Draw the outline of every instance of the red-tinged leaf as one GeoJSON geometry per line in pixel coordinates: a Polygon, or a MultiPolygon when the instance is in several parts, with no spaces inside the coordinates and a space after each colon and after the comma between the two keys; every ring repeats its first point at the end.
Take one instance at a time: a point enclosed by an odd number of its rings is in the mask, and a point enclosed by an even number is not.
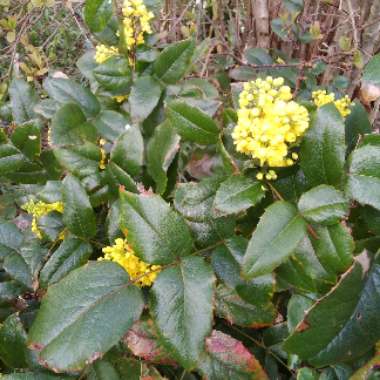
{"type": "Polygon", "coordinates": [[[241,342],[222,332],[214,330],[210,337],[206,338],[206,350],[209,355],[201,364],[200,367],[204,375],[204,379],[209,380],[231,379],[236,380],[264,380],[269,378],[259,362],[241,342]]]}
{"type": "Polygon", "coordinates": [[[175,361],[169,358],[163,347],[159,344],[157,336],[154,330],[153,322],[150,320],[145,321],[139,321],[134,324],[124,337],[124,342],[135,356],[139,357],[147,361],[162,364],[169,364],[174,365],[175,361]]]}

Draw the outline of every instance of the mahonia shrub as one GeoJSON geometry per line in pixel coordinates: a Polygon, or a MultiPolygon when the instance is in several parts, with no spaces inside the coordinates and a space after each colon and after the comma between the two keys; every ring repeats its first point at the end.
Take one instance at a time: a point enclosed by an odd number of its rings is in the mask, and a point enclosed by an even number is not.
{"type": "MultiPolygon", "coordinates": [[[[225,82],[228,63],[210,62],[210,77],[204,77],[204,57],[210,49],[210,39],[197,44],[193,38],[168,44],[153,29],[158,8],[142,0],[86,0],[84,18],[97,43],[76,63],[84,78],[80,84],[61,73],[51,73],[43,82],[43,92],[37,92],[23,79],[15,74],[1,108],[5,127],[0,129],[0,319],[0,356],[2,379],[106,379],[257,380],[272,379],[375,379],[379,363],[380,315],[380,137],[373,129],[365,105],[330,86],[317,86],[321,66],[304,67],[300,81],[296,65],[277,67],[276,59],[260,48],[247,49],[244,66],[234,66],[234,78],[241,74],[241,81],[225,82]]],[[[380,55],[373,57],[363,71],[361,85],[376,95],[380,86],[380,55]]]]}

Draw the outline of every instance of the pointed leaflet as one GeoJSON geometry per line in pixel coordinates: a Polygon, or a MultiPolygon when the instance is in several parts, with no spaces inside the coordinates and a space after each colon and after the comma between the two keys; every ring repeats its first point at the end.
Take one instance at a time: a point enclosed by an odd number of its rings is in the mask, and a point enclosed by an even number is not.
{"type": "Polygon", "coordinates": [[[258,203],[265,196],[265,192],[262,188],[261,182],[256,181],[243,176],[244,175],[235,175],[230,177],[222,183],[216,193],[213,207],[217,214],[228,215],[238,213],[251,207],[258,203]]]}
{"type": "Polygon", "coordinates": [[[157,264],[167,264],[172,262],[179,257],[186,256],[191,252],[193,244],[189,230],[184,219],[176,212],[160,197],[156,195],[146,194],[137,195],[129,192],[121,192],[121,225],[122,229],[127,229],[128,241],[135,251],[137,255],[147,262],[157,264]]]}
{"type": "Polygon", "coordinates": [[[162,194],[165,192],[168,180],[167,175],[167,171],[179,149],[180,138],[173,128],[169,125],[168,121],[155,128],[153,135],[148,144],[147,149],[147,160],[148,172],[156,183],[156,193],[162,194]]]}
{"type": "Polygon", "coordinates": [[[185,368],[192,369],[196,366],[204,350],[204,339],[210,334],[212,325],[212,310],[214,275],[210,266],[201,257],[191,256],[181,260],[178,266],[165,269],[160,273],[152,288],[151,311],[163,343],[167,349],[185,368]]]}
{"type": "Polygon", "coordinates": [[[83,241],[72,236],[65,237],[65,238],[61,244],[49,258],[40,273],[40,280],[41,286],[45,287],[57,282],[71,271],[85,264],[92,252],[92,248],[91,245],[83,241]]]}
{"type": "Polygon", "coordinates": [[[47,77],[43,82],[43,86],[51,98],[62,104],[72,102],[79,104],[84,112],[86,116],[95,116],[99,113],[100,109],[100,105],[97,99],[94,94],[92,94],[90,90],[75,82],[68,79],[47,77]]]}
{"type": "Polygon", "coordinates": [[[84,15],[85,21],[92,33],[101,32],[107,25],[112,16],[112,10],[113,12],[112,4],[112,0],[86,0],[85,5],[84,11],[84,15]]]}
{"type": "Polygon", "coordinates": [[[324,225],[330,225],[338,222],[348,214],[348,204],[342,193],[331,186],[325,185],[320,185],[303,194],[300,198],[298,204],[298,208],[300,212],[309,222],[320,223],[324,225]]]}
{"type": "Polygon", "coordinates": [[[204,375],[205,380],[219,380],[223,379],[244,380],[268,380],[268,377],[258,360],[254,357],[242,343],[228,335],[214,329],[211,335],[206,340],[206,348],[208,355],[204,357],[200,366],[200,370],[204,375]]]}
{"type": "Polygon", "coordinates": [[[20,169],[26,161],[25,157],[17,148],[10,144],[0,144],[0,175],[4,175],[13,173],[20,169]]]}
{"type": "Polygon", "coordinates": [[[358,149],[354,150],[350,156],[349,165],[349,172],[348,181],[346,187],[346,191],[349,197],[364,205],[369,205],[379,210],[380,210],[380,146],[376,145],[364,145],[358,149]]]}
{"type": "Polygon", "coordinates": [[[19,124],[30,120],[36,117],[36,115],[33,109],[37,102],[38,98],[31,86],[26,82],[23,79],[15,78],[11,82],[9,88],[9,92],[13,118],[16,123],[19,124]]]}
{"type": "Polygon", "coordinates": [[[132,86],[130,95],[128,99],[130,106],[131,119],[138,123],[144,121],[150,114],[159,102],[162,91],[161,87],[159,83],[154,77],[148,76],[142,76],[137,79],[132,86]]]}
{"type": "Polygon", "coordinates": [[[38,351],[39,359],[45,366],[56,371],[78,371],[101,356],[120,340],[123,335],[140,316],[144,305],[141,290],[130,284],[127,272],[117,264],[110,262],[105,261],[101,262],[94,262],[73,271],[56,285],[49,287],[29,333],[29,346],[38,351]]]}
{"type": "Polygon", "coordinates": [[[170,45],[162,51],[153,64],[153,72],[161,81],[167,84],[174,84],[184,76],[190,65],[195,48],[195,42],[192,40],[185,40],[170,45]]]}
{"type": "Polygon", "coordinates": [[[243,274],[248,278],[256,277],[270,272],[286,260],[295,249],[306,233],[306,224],[293,205],[283,201],[279,201],[267,208],[255,230],[249,243],[243,262],[243,274]]]}
{"type": "Polygon", "coordinates": [[[127,129],[129,119],[125,115],[115,111],[111,110],[102,110],[99,114],[93,121],[93,123],[101,137],[113,142],[127,129]]]}
{"type": "Polygon", "coordinates": [[[58,146],[74,144],[73,145],[81,144],[87,140],[88,141],[96,142],[96,128],[90,123],[86,122],[86,118],[80,106],[75,103],[67,103],[62,106],[55,114],[52,120],[50,135],[51,141],[52,144],[58,146]]]}
{"type": "Polygon", "coordinates": [[[84,239],[88,239],[94,236],[96,232],[96,220],[94,210],[93,210],[86,192],[78,179],[71,175],[67,175],[62,183],[62,192],[64,204],[63,220],[70,232],[84,239]]]}
{"type": "Polygon", "coordinates": [[[217,124],[206,114],[195,107],[190,106],[183,102],[176,101],[170,103],[167,109],[168,118],[171,125],[181,136],[185,140],[192,141],[202,145],[214,144],[218,141],[219,131],[217,124]]]}
{"type": "Polygon", "coordinates": [[[345,133],[343,120],[335,106],[332,104],[328,104],[318,109],[312,117],[311,124],[304,137],[301,145],[300,158],[300,164],[307,180],[311,186],[316,186],[322,184],[328,184],[340,188],[344,178],[344,168],[346,147],[345,142],[345,133]]]}
{"type": "Polygon", "coordinates": [[[17,126],[13,132],[11,138],[11,140],[16,147],[27,157],[31,160],[35,159],[40,155],[41,151],[41,134],[40,130],[41,126],[36,122],[31,121],[17,126]]]}
{"type": "Polygon", "coordinates": [[[302,359],[317,367],[322,367],[342,361],[351,361],[369,351],[380,337],[380,321],[378,317],[380,301],[380,269],[379,256],[374,262],[370,271],[366,273],[369,258],[364,252],[354,264],[342,277],[336,286],[325,296],[317,301],[308,311],[303,320],[299,323],[294,332],[284,343],[285,350],[298,355],[302,359]]]}

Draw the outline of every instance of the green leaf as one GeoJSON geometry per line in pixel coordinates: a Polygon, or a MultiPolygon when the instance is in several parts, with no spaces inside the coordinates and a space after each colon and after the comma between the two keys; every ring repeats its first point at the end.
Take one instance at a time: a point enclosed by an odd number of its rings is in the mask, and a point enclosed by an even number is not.
{"type": "Polygon", "coordinates": [[[24,155],[16,148],[10,144],[0,144],[0,175],[5,175],[16,172],[18,171],[26,161],[24,155]]]}
{"type": "Polygon", "coordinates": [[[67,170],[80,178],[83,178],[88,176],[93,175],[99,172],[100,151],[98,146],[94,144],[90,143],[83,143],[85,144],[63,148],[58,148],[54,149],[54,154],[60,164],[67,170]]]}
{"type": "Polygon", "coordinates": [[[186,140],[192,141],[203,145],[214,144],[218,141],[219,129],[215,122],[207,115],[198,109],[199,108],[192,107],[182,102],[171,102],[167,107],[168,118],[173,128],[175,128],[180,135],[186,140]]]}
{"type": "Polygon", "coordinates": [[[17,126],[13,133],[12,132],[11,140],[16,147],[27,157],[31,160],[33,160],[39,156],[41,152],[41,137],[40,128],[36,123],[30,122],[17,126]]]}
{"type": "Polygon", "coordinates": [[[257,204],[264,197],[265,193],[260,182],[248,178],[242,175],[233,175],[222,183],[216,193],[213,207],[217,215],[227,215],[239,213],[257,204]]]}
{"type": "Polygon", "coordinates": [[[92,237],[96,234],[96,220],[94,210],[93,210],[86,192],[79,180],[71,175],[67,175],[62,183],[62,191],[64,203],[63,221],[69,230],[71,232],[75,235],[86,240],[92,237]]]}
{"type": "Polygon", "coordinates": [[[313,304],[313,300],[308,297],[297,294],[293,294],[290,299],[287,306],[287,318],[288,316],[287,322],[288,328],[291,333],[294,331],[299,322],[303,320],[306,312],[313,304]]]}
{"type": "Polygon", "coordinates": [[[318,109],[312,117],[311,124],[304,137],[301,145],[300,156],[300,164],[307,180],[311,186],[316,186],[322,184],[327,184],[340,188],[344,179],[344,168],[346,147],[345,144],[345,133],[343,120],[335,106],[332,104],[328,104],[318,109]]]}
{"type": "Polygon", "coordinates": [[[106,180],[110,187],[110,191],[113,195],[118,196],[120,186],[122,186],[128,191],[134,192],[138,192],[137,186],[135,182],[131,176],[116,164],[114,162],[110,162],[106,168],[106,180]]]}
{"type": "Polygon", "coordinates": [[[38,371],[36,372],[32,372],[14,373],[10,374],[2,375],[2,380],[74,380],[74,378],[69,376],[61,375],[56,375],[46,372],[42,372],[38,371]]]}
{"type": "Polygon", "coordinates": [[[97,130],[100,135],[104,138],[112,142],[114,142],[126,129],[128,125],[129,120],[126,116],[118,112],[110,110],[104,110],[94,119],[93,123],[97,130]]]}
{"type": "Polygon", "coordinates": [[[303,219],[298,214],[296,208],[289,203],[283,201],[279,201],[267,208],[256,228],[249,243],[243,262],[243,274],[248,278],[256,277],[270,272],[286,260],[294,250],[306,234],[306,225],[303,219]]]}
{"type": "Polygon", "coordinates": [[[38,98],[34,91],[29,84],[22,79],[17,78],[13,78],[10,84],[9,88],[9,92],[12,110],[13,120],[18,124],[28,121],[36,117],[36,115],[33,109],[37,102],[38,98]]]}
{"type": "Polygon", "coordinates": [[[65,238],[57,250],[55,250],[46,263],[40,273],[40,283],[42,287],[47,287],[47,286],[57,282],[67,275],[70,272],[86,263],[92,252],[92,249],[91,245],[77,238],[69,236],[65,238]]]}
{"type": "Polygon", "coordinates": [[[335,274],[328,273],[321,264],[316,254],[309,238],[305,237],[298,245],[291,255],[288,260],[277,269],[276,275],[280,281],[284,281],[302,292],[325,293],[335,282],[336,278],[335,274]]]}
{"type": "Polygon", "coordinates": [[[214,330],[211,335],[206,340],[206,348],[208,355],[202,361],[200,365],[200,369],[206,380],[219,380],[223,379],[244,380],[268,380],[268,377],[264,370],[261,366],[259,362],[241,342],[222,332],[214,330]]]}
{"type": "Polygon", "coordinates": [[[212,325],[212,306],[214,275],[210,266],[200,257],[193,256],[182,259],[179,266],[165,269],[158,276],[152,288],[151,311],[163,343],[170,353],[187,369],[191,369],[196,366],[204,351],[204,339],[210,334],[212,325]]]}
{"type": "Polygon", "coordinates": [[[348,229],[339,223],[331,226],[314,226],[317,237],[311,237],[311,241],[318,259],[326,271],[330,273],[337,274],[344,272],[351,264],[353,259],[354,243],[353,239],[348,229]]]}
{"type": "Polygon", "coordinates": [[[131,126],[116,140],[111,152],[111,161],[115,163],[120,167],[133,176],[139,175],[143,163],[144,155],[144,143],[142,135],[140,129],[136,126],[131,126]]]}
{"type": "Polygon", "coordinates": [[[185,40],[170,45],[163,50],[153,64],[153,72],[160,80],[167,84],[174,84],[184,76],[190,66],[195,48],[195,42],[192,40],[185,40]]]}
{"type": "Polygon", "coordinates": [[[100,83],[103,88],[109,91],[114,95],[124,95],[129,92],[132,82],[132,76],[128,61],[126,58],[120,57],[111,57],[105,62],[99,65],[93,70],[93,74],[98,83],[100,83]]]}
{"type": "Polygon", "coordinates": [[[97,360],[91,367],[88,374],[87,380],[121,380],[119,376],[119,374],[115,367],[109,362],[105,360],[97,360]]]}
{"type": "Polygon", "coordinates": [[[142,76],[137,79],[134,83],[131,89],[131,92],[129,97],[130,111],[132,119],[137,123],[144,121],[151,113],[158,103],[160,99],[162,91],[160,84],[154,77],[148,76],[142,76]]]}
{"type": "Polygon", "coordinates": [[[348,181],[346,187],[346,191],[349,197],[364,205],[369,205],[379,210],[380,210],[380,146],[372,145],[365,145],[353,151],[349,161],[349,172],[348,181]]]}
{"type": "Polygon", "coordinates": [[[27,335],[18,314],[16,313],[9,316],[0,327],[0,359],[6,366],[16,368],[23,368],[28,367],[26,341],[27,335]]]}
{"type": "Polygon", "coordinates": [[[140,316],[144,305],[141,291],[136,287],[129,284],[129,277],[125,270],[115,263],[105,261],[101,262],[94,262],[73,271],[56,285],[49,287],[29,333],[29,346],[39,351],[39,359],[47,367],[56,371],[78,371],[97,359],[117,343],[123,335],[140,316]]]}
{"type": "Polygon", "coordinates": [[[351,113],[347,117],[345,121],[345,135],[348,152],[351,152],[355,147],[357,143],[362,136],[371,132],[372,130],[371,124],[369,120],[368,114],[366,110],[360,102],[355,102],[354,106],[351,109],[351,113]]]}
{"type": "Polygon", "coordinates": [[[75,103],[68,103],[64,105],[57,111],[52,120],[51,131],[51,143],[57,146],[68,145],[79,145],[86,141],[96,141],[96,131],[94,126],[90,123],[86,122],[86,118],[80,106],[75,103]]]}
{"type": "Polygon", "coordinates": [[[234,324],[245,327],[255,328],[259,328],[273,324],[276,315],[276,311],[274,307],[270,302],[258,306],[247,302],[239,296],[239,294],[235,290],[221,284],[217,287],[216,294],[216,312],[218,316],[227,320],[230,324],[234,324]]]}
{"type": "Polygon", "coordinates": [[[305,367],[301,368],[297,371],[297,380],[317,380],[321,377],[319,377],[319,373],[315,370],[311,368],[305,367]]]}
{"type": "Polygon", "coordinates": [[[168,180],[167,172],[179,149],[180,138],[171,126],[166,121],[155,128],[152,138],[149,141],[147,148],[147,167],[150,175],[156,183],[156,192],[160,194],[164,193],[166,189],[168,180]]]}
{"type": "Polygon", "coordinates": [[[112,16],[113,9],[111,0],[86,0],[85,5],[84,11],[84,15],[85,21],[92,33],[100,32],[106,27],[108,23],[112,16]]]}
{"type": "Polygon", "coordinates": [[[81,107],[86,116],[95,116],[99,113],[100,109],[100,105],[97,99],[94,94],[92,94],[90,90],[73,81],[68,79],[58,78],[50,78],[45,79],[43,83],[44,88],[51,98],[62,104],[71,102],[78,103],[81,107]]]}
{"type": "Polygon", "coordinates": [[[380,266],[378,258],[373,264],[371,270],[367,273],[368,258],[364,253],[347,272],[341,278],[339,282],[328,294],[317,301],[297,326],[295,331],[284,343],[285,350],[298,355],[301,359],[306,360],[314,366],[321,367],[344,361],[351,361],[369,351],[374,343],[380,338],[380,321],[378,317],[378,306],[380,302],[379,284],[380,278],[380,266]]]}
{"type": "Polygon", "coordinates": [[[165,264],[172,263],[176,258],[186,256],[191,252],[193,244],[189,230],[183,218],[178,214],[160,197],[156,195],[146,194],[137,195],[132,193],[125,192],[121,192],[121,223],[122,229],[127,228],[128,232],[128,241],[135,251],[137,255],[147,262],[155,264],[165,264]]]}
{"type": "Polygon", "coordinates": [[[310,222],[319,223],[326,225],[331,225],[336,223],[347,215],[348,211],[348,204],[342,193],[331,186],[325,185],[321,185],[316,187],[315,187],[302,195],[298,203],[298,208],[303,217],[310,222]]]}
{"type": "Polygon", "coordinates": [[[371,58],[365,67],[363,71],[362,80],[363,84],[367,84],[372,85],[378,87],[380,86],[380,54],[377,54],[371,58]]]}

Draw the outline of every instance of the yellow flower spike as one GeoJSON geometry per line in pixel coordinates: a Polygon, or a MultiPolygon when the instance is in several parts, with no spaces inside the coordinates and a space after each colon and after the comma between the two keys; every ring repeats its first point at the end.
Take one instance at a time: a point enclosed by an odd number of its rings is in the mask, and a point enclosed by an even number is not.
{"type": "Polygon", "coordinates": [[[62,202],[55,202],[50,204],[40,201],[36,202],[30,199],[28,202],[20,207],[33,217],[31,227],[32,232],[40,239],[42,239],[42,233],[38,227],[38,221],[41,217],[46,215],[51,212],[55,211],[63,214],[64,206],[62,202]]]}
{"type": "Polygon", "coordinates": [[[329,93],[328,95],[326,90],[317,90],[312,93],[312,98],[314,103],[318,108],[326,104],[333,103],[336,107],[344,119],[347,116],[351,113],[350,106],[351,108],[352,103],[347,95],[340,99],[335,100],[335,93],[329,93]]]}
{"type": "Polygon", "coordinates": [[[103,44],[101,44],[96,46],[95,59],[95,61],[99,64],[101,64],[108,60],[111,57],[119,54],[119,51],[117,47],[109,46],[109,47],[103,44]]]}
{"type": "MultiPolygon", "coordinates": [[[[309,126],[309,117],[307,109],[293,100],[290,87],[284,85],[284,78],[279,78],[268,77],[264,80],[259,78],[257,80],[245,83],[239,101],[238,122],[233,131],[232,136],[237,151],[251,156],[260,166],[279,167],[285,167],[294,161],[289,159],[290,147],[299,143],[301,137],[309,126]]],[[[271,179],[277,179],[277,174],[268,174],[271,179]]]]}
{"type": "Polygon", "coordinates": [[[132,248],[128,244],[126,239],[116,238],[114,245],[105,247],[102,250],[105,256],[98,258],[99,261],[104,260],[114,261],[124,268],[128,273],[132,281],[136,280],[135,284],[140,287],[152,285],[161,269],[161,265],[152,265],[144,262],[136,256],[132,248]]]}

